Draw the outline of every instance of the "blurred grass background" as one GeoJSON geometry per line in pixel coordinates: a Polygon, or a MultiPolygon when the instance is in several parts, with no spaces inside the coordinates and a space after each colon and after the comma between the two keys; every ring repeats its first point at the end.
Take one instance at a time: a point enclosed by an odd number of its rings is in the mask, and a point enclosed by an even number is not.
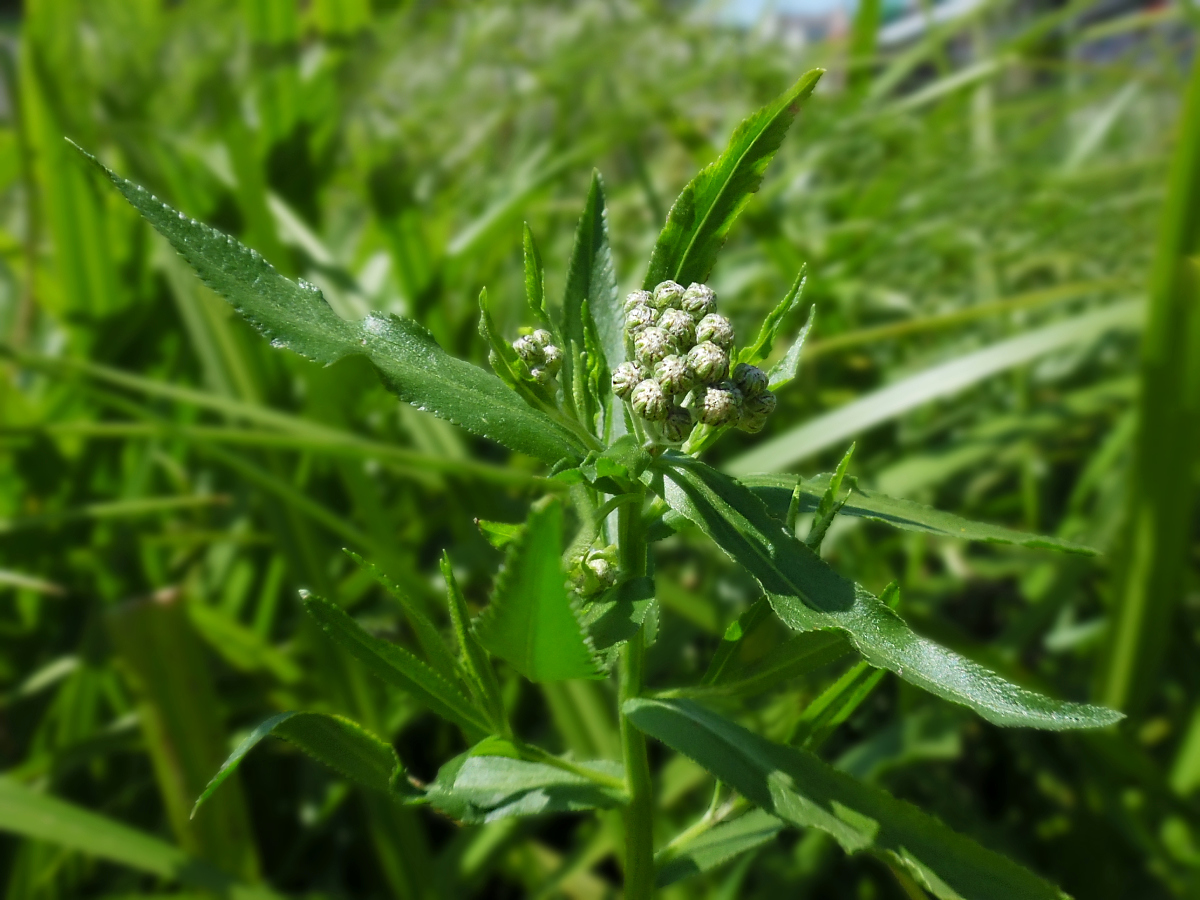
{"type": "MultiPolygon", "coordinates": [[[[1200,100],[1191,5],[1013,0],[809,9],[638,2],[415,3],[398,0],[31,0],[3,14],[0,43],[0,832],[0,873],[8,899],[153,896],[606,897],[616,893],[613,827],[565,817],[463,828],[352,790],[281,744],[260,752],[193,822],[190,805],[231,747],[266,715],[300,707],[343,712],[391,739],[420,778],[461,748],[455,733],[336,653],[299,611],[298,587],[335,597],[379,634],[411,642],[402,610],[341,552],[365,554],[438,617],[437,558],[448,547],[472,604],[481,605],[499,559],[472,520],[519,521],[537,491],[537,466],[395,402],[356,360],[324,369],[268,347],[72,155],[64,135],[192,216],[237,235],[286,273],[315,282],[344,317],[382,308],[418,318],[454,353],[486,365],[474,300],[484,284],[509,332],[522,323],[521,221],[534,227],[555,296],[592,168],[605,174],[618,280],[635,288],[667,207],[694,170],[714,157],[736,122],[814,64],[829,70],[720,259],[712,282],[743,334],[781,297],[804,263],[817,320],[801,373],[762,436],[729,439],[712,458],[732,471],[824,471],[857,439],[854,472],[863,484],[978,518],[1083,541],[1104,551],[1096,560],[964,544],[839,520],[825,543],[837,565],[875,590],[898,578],[906,616],[921,630],[1018,680],[1064,697],[1099,699],[1131,715],[1113,733],[1058,735],[999,730],[891,679],[827,746],[836,764],[914,801],[1084,898],[1194,897],[1200,890],[1200,675],[1195,502],[1200,384],[1196,259],[1200,249],[1200,100]]],[[[724,627],[755,597],[747,576],[678,537],[658,549],[664,627],[649,660],[652,686],[698,678],[724,627]]],[[[664,892],[667,897],[920,897],[871,860],[848,860],[820,834],[788,835],[735,863],[664,892]]],[[[525,735],[589,758],[618,753],[607,688],[594,683],[523,687],[507,685],[525,735]]],[[[704,809],[712,783],[685,759],[657,757],[660,808],[680,827],[704,809]]],[[[757,697],[755,728],[787,735],[807,699],[839,674],[835,668],[757,697]]]]}

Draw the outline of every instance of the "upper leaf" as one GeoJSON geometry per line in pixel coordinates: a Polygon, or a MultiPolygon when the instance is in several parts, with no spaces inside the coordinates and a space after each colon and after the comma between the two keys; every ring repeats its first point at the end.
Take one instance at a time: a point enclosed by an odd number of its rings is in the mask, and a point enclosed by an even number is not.
{"type": "MultiPolygon", "coordinates": [[[[1034,549],[1048,549],[1084,555],[1095,555],[1097,551],[1089,547],[1059,538],[1022,532],[1000,526],[978,522],[907,500],[895,498],[854,486],[839,514],[878,521],[901,529],[982,542],[1011,544],[1034,549]]],[[[828,473],[806,479],[793,475],[756,474],[742,477],[738,480],[763,501],[773,516],[783,521],[794,489],[798,486],[800,493],[800,512],[815,511],[832,478],[828,473]]]]}
{"type": "MultiPolygon", "coordinates": [[[[800,271],[788,292],[780,302],[765,318],[754,342],[743,348],[738,355],[737,361],[757,365],[770,356],[775,342],[785,320],[794,307],[800,302],[806,281],[806,266],[800,271]]],[[[801,344],[807,333],[807,325],[799,340],[801,344]]]]}
{"type": "Polygon", "coordinates": [[[367,788],[388,793],[395,791],[408,795],[417,793],[404,777],[404,770],[394,748],[352,721],[339,716],[321,713],[292,711],[277,715],[261,723],[230,755],[196,801],[191,816],[195,816],[198,809],[236,769],[244,757],[269,734],[293,743],[308,755],[353,782],[367,788]]]}
{"type": "Polygon", "coordinates": [[[699,763],[715,777],[773,815],[796,826],[817,828],[831,835],[849,853],[865,851],[887,857],[905,868],[924,887],[941,900],[1061,900],[1066,896],[1054,886],[1003,857],[954,832],[914,806],[838,771],[810,753],[775,744],[690,701],[635,699],[625,703],[623,710],[638,728],[699,763]]]}
{"type": "Polygon", "coordinates": [[[356,353],[369,357],[390,390],[403,400],[513,449],[552,464],[563,458],[578,459],[585,453],[581,440],[564,425],[527,405],[492,374],[446,353],[427,330],[413,320],[391,315],[371,315],[355,323],[340,319],[314,285],[288,280],[260,255],[230,237],[185,216],[140,187],[114,174],[83,150],[79,151],[102,171],[133,206],[173,245],[212,290],[224,297],[276,347],[286,348],[326,365],[356,353]]]}
{"type": "Polygon", "coordinates": [[[644,286],[649,291],[666,279],[685,284],[706,281],[731,226],[753,193],[759,189],[766,168],[781,144],[803,102],[812,92],[824,70],[814,69],[802,75],[796,83],[773,102],[742,122],[734,132],[721,156],[703,169],[687,184],[673,205],[652,252],[644,286]]]}
{"type": "Polygon", "coordinates": [[[842,631],[870,664],[893,671],[903,679],[948,700],[964,704],[996,724],[1060,730],[1106,726],[1122,719],[1121,713],[1091,705],[1057,701],[1015,685],[961,655],[915,634],[898,614],[865,589],[846,580],[803,543],[790,534],[746,486],[692,458],[668,452],[657,467],[665,477],[663,496],[669,505],[705,531],[726,553],[750,572],[762,586],[780,620],[797,631],[832,629],[842,631]]]}
{"type": "Polygon", "coordinates": [[[505,660],[529,680],[539,682],[602,677],[567,586],[560,556],[563,544],[563,509],[559,502],[550,502],[532,511],[523,533],[508,545],[504,568],[497,579],[492,600],[476,621],[475,629],[481,643],[493,655],[505,660]]]}

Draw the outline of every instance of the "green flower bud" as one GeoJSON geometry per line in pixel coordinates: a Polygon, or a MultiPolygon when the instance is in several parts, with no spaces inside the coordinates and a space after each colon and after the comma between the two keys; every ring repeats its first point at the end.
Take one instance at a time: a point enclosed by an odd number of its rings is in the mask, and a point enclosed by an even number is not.
{"type": "Polygon", "coordinates": [[[628,399],[637,385],[648,376],[645,370],[639,363],[628,361],[619,365],[612,375],[612,388],[614,393],[623,400],[628,399]]]}
{"type": "Polygon", "coordinates": [[[585,565],[597,583],[596,587],[600,589],[610,587],[616,583],[618,572],[617,568],[609,560],[602,556],[596,556],[588,560],[585,565]]]}
{"type": "Polygon", "coordinates": [[[740,418],[743,399],[740,391],[729,380],[718,384],[696,389],[691,396],[692,405],[701,423],[716,427],[732,424],[740,418]]]}
{"type": "Polygon", "coordinates": [[[681,406],[671,407],[663,424],[663,435],[669,443],[680,443],[688,437],[693,427],[693,417],[689,410],[681,406]]]}
{"type": "Polygon", "coordinates": [[[692,283],[685,292],[681,301],[681,308],[691,316],[697,322],[716,310],[716,294],[706,284],[692,283]]]}
{"type": "Polygon", "coordinates": [[[768,384],[768,377],[762,370],[755,366],[744,363],[739,363],[732,372],[731,379],[747,399],[757,397],[767,390],[768,384]]]}
{"type": "Polygon", "coordinates": [[[551,346],[554,339],[552,333],[545,329],[537,329],[532,332],[530,336],[535,342],[544,348],[551,346]]]}
{"type": "Polygon", "coordinates": [[[673,342],[667,332],[655,326],[650,326],[640,330],[635,339],[635,351],[638,361],[647,366],[652,366],[665,357],[671,354],[674,350],[673,342]]]}
{"type": "Polygon", "coordinates": [[[767,390],[757,396],[746,398],[743,405],[743,409],[746,414],[757,417],[767,417],[775,410],[777,403],[777,396],[767,390]]]}
{"type": "Polygon", "coordinates": [[[657,311],[649,306],[635,306],[626,311],[625,322],[626,334],[632,337],[637,335],[641,330],[654,325],[658,317],[657,311]]]}
{"type": "Polygon", "coordinates": [[[665,357],[656,364],[654,371],[654,376],[658,381],[664,391],[669,394],[679,394],[687,392],[695,385],[696,377],[684,358],[677,355],[670,355],[665,357]]]}
{"type": "Polygon", "coordinates": [[[649,291],[639,290],[629,294],[624,302],[623,311],[626,315],[636,306],[652,306],[652,295],[649,291]]]}
{"type": "Polygon", "coordinates": [[[554,376],[547,368],[537,366],[530,368],[530,374],[533,380],[543,385],[547,385],[553,380],[554,376]]]}
{"type": "Polygon", "coordinates": [[[680,309],[685,289],[680,285],[672,281],[665,281],[657,285],[653,293],[652,304],[659,312],[669,308],[680,309]]]}
{"type": "Polygon", "coordinates": [[[563,353],[560,348],[552,344],[547,344],[543,350],[544,358],[543,367],[553,377],[560,371],[563,359],[563,353]]]}
{"type": "Polygon", "coordinates": [[[539,365],[544,361],[544,347],[530,335],[519,337],[512,345],[519,358],[531,367],[539,365]]]}
{"type": "Polygon", "coordinates": [[[648,421],[662,421],[666,418],[670,405],[667,397],[659,383],[652,379],[646,379],[639,383],[632,392],[631,402],[634,412],[648,421]]]}
{"type": "Polygon", "coordinates": [[[724,379],[728,371],[729,357],[727,352],[712,342],[703,342],[695,345],[687,354],[687,362],[701,383],[708,384],[713,384],[724,379]]]}
{"type": "Polygon", "coordinates": [[[709,341],[727,350],[734,344],[734,331],[731,323],[727,318],[715,313],[710,313],[701,319],[696,328],[696,338],[698,342],[709,341]]]}
{"type": "Polygon", "coordinates": [[[695,324],[689,315],[682,310],[672,309],[666,309],[659,315],[657,326],[667,332],[673,340],[678,350],[685,352],[695,344],[695,324]]]}

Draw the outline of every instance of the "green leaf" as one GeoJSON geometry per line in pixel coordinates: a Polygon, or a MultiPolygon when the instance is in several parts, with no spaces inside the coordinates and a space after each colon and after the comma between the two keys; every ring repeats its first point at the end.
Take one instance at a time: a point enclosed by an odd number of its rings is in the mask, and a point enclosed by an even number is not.
{"type": "Polygon", "coordinates": [[[763,845],[774,838],[785,826],[781,820],[760,809],[753,809],[734,820],[719,824],[662,861],[656,879],[656,886],[662,888],[682,879],[707,872],[743,853],[763,845]]]}
{"type": "Polygon", "coordinates": [[[494,729],[507,734],[510,730],[498,682],[490,661],[470,626],[470,618],[465,599],[455,578],[448,553],[444,551],[441,560],[441,569],[447,589],[449,611],[467,675],[474,695],[486,713],[494,729]]]}
{"type": "Polygon", "coordinates": [[[513,449],[551,464],[563,458],[580,459],[585,451],[580,439],[562,424],[527,405],[494,376],[476,366],[448,355],[419,323],[398,316],[374,314],[354,323],[339,318],[314,285],[288,280],[258,254],[231,238],[178,212],[138,186],[116,175],[80,149],[112,182],[123,195],[192,266],[208,286],[227,300],[277,348],[285,348],[327,365],[354,354],[367,355],[391,391],[405,401],[513,449]]]}
{"type": "MultiPolygon", "coordinates": [[[[757,365],[770,356],[777,336],[786,318],[801,299],[806,279],[806,265],[801,270],[791,287],[783,299],[765,318],[754,342],[742,349],[738,355],[737,361],[757,365]]],[[[797,341],[802,342],[807,333],[808,324],[797,341]]]]}
{"type": "Polygon", "coordinates": [[[688,700],[634,699],[626,702],[622,710],[639,729],[695,761],[717,778],[767,812],[795,826],[816,828],[832,836],[847,853],[867,851],[900,865],[939,900],[1062,900],[1066,896],[1052,885],[1009,860],[956,833],[916,807],[838,771],[811,753],[775,744],[688,700]]]}
{"type": "Polygon", "coordinates": [[[430,664],[444,678],[452,682],[459,677],[458,668],[453,656],[448,649],[438,629],[416,602],[377,566],[350,550],[344,549],[345,553],[372,576],[378,584],[399,602],[419,644],[430,664]]]}
{"type": "Polygon", "coordinates": [[[574,765],[578,769],[595,769],[598,776],[613,784],[600,784],[597,780],[547,763],[524,760],[510,755],[477,755],[472,751],[455,758],[441,767],[435,780],[428,786],[426,796],[433,806],[457,821],[465,823],[487,823],[510,817],[611,808],[625,801],[625,793],[616,786],[621,775],[620,765],[598,762],[574,765]]]}
{"type": "Polygon", "coordinates": [[[265,886],[240,884],[223,872],[152,835],[52,796],[35,791],[8,777],[0,777],[0,831],[52,844],[180,883],[186,887],[210,892],[228,900],[279,900],[280,896],[265,886]]]}
{"type": "Polygon", "coordinates": [[[805,539],[805,544],[818,553],[824,537],[836,516],[847,502],[848,497],[839,498],[842,483],[856,445],[852,443],[839,463],[824,492],[813,515],[811,530],[805,539]]]}
{"type": "Polygon", "coordinates": [[[869,663],[894,672],[903,679],[941,697],[968,706],[995,724],[1060,729],[1101,727],[1121,720],[1121,713],[1091,705],[1057,701],[1009,683],[995,673],[935,643],[915,635],[898,614],[865,589],[846,580],[803,543],[785,531],[782,524],[750,490],[733,479],[689,457],[668,452],[657,467],[664,476],[663,497],[671,507],[695,523],[733,559],[747,569],[762,586],[780,620],[796,631],[831,629],[842,632],[869,663]]]}
{"type": "Polygon", "coordinates": [[[569,262],[563,302],[563,335],[567,343],[566,359],[573,363],[585,348],[585,301],[593,319],[609,368],[614,369],[624,360],[623,313],[618,301],[616,282],[608,237],[603,180],[598,172],[594,172],[584,209],[579,221],[569,262]]]}
{"type": "Polygon", "coordinates": [[[416,700],[441,717],[457,725],[473,740],[490,733],[490,725],[459,689],[406,649],[369,634],[340,607],[305,590],[301,595],[306,609],[334,641],[349,651],[379,678],[406,691],[416,700]]]}
{"type": "Polygon", "coordinates": [[[885,674],[884,670],[876,669],[864,662],[859,662],[807,706],[794,728],[788,743],[796,743],[808,750],[816,750],[859,707],[881,682],[885,674]]]}
{"type": "Polygon", "coordinates": [[[554,331],[546,306],[545,295],[544,272],[542,261],[529,225],[525,222],[523,232],[523,252],[524,280],[527,303],[532,314],[545,329],[554,331]]]}
{"type": "Polygon", "coordinates": [[[266,720],[252,731],[225,761],[196,801],[191,814],[193,818],[202,805],[237,768],[246,755],[267,736],[274,736],[294,744],[306,754],[356,784],[369,789],[391,794],[411,795],[418,793],[406,780],[404,770],[394,748],[349,719],[324,713],[292,711],[283,713],[266,720]]]}
{"type": "MultiPolygon", "coordinates": [[[[995,525],[976,522],[908,500],[894,498],[856,486],[841,509],[841,514],[877,521],[900,529],[979,542],[1011,544],[1033,549],[1046,549],[1091,556],[1098,552],[1092,548],[1056,537],[1031,534],[995,525]]],[[[791,475],[756,474],[739,477],[739,481],[763,501],[772,515],[785,522],[790,500],[796,487],[800,492],[800,512],[815,511],[831,482],[833,475],[825,474],[806,479],[791,475]]]]}
{"type": "Polygon", "coordinates": [[[553,390],[528,378],[528,367],[521,361],[511,343],[505,340],[496,325],[491,313],[487,290],[482,288],[478,300],[480,315],[478,331],[489,347],[488,358],[493,370],[503,383],[535,409],[553,409],[555,401],[553,390]]]}
{"type": "Polygon", "coordinates": [[[655,601],[654,580],[648,577],[640,577],[627,580],[610,589],[588,604],[582,616],[582,620],[596,651],[606,655],[606,665],[615,662],[615,651],[638,631],[655,601]]]}
{"type": "Polygon", "coordinates": [[[772,390],[777,390],[794,380],[797,374],[802,352],[809,334],[815,322],[816,308],[814,304],[810,309],[805,323],[797,337],[784,356],[768,373],[768,387],[772,390]]]}
{"type": "Polygon", "coordinates": [[[517,537],[524,526],[520,523],[507,523],[475,519],[475,524],[485,539],[496,549],[503,549],[517,537]]]}
{"type": "Polygon", "coordinates": [[[530,681],[547,682],[578,678],[597,678],[601,675],[567,586],[560,556],[563,544],[563,509],[559,502],[553,501],[532,510],[522,534],[508,545],[504,567],[497,579],[491,602],[476,621],[475,630],[480,642],[492,655],[505,660],[530,681]]]}
{"type": "Polygon", "coordinates": [[[824,70],[814,69],[801,76],[795,84],[773,102],[742,122],[734,132],[726,148],[719,158],[699,172],[685,187],[673,205],[652,252],[644,286],[649,291],[666,279],[685,284],[706,281],[721,248],[735,219],[761,184],[765,170],[784,139],[802,103],[812,92],[824,70]]]}
{"type": "Polygon", "coordinates": [[[723,697],[748,697],[782,689],[789,681],[824,668],[845,656],[852,648],[842,635],[829,631],[815,631],[792,635],[786,640],[766,652],[762,658],[741,666],[726,668],[721,675],[710,682],[693,687],[677,689],[669,692],[669,696],[683,696],[699,699],[723,697]]]}

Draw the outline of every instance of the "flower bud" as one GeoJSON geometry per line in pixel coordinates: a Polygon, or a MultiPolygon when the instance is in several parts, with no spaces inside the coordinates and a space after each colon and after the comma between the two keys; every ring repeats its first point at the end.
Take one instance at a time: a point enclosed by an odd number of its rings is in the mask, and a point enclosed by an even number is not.
{"type": "Polygon", "coordinates": [[[714,427],[732,424],[740,418],[743,398],[740,391],[729,380],[718,384],[696,389],[692,396],[692,405],[700,422],[714,427]]]}
{"type": "Polygon", "coordinates": [[[646,379],[639,383],[632,392],[631,403],[634,411],[641,417],[650,421],[661,421],[666,418],[670,404],[660,384],[652,379],[646,379]]]}
{"type": "Polygon", "coordinates": [[[597,582],[597,587],[602,589],[611,586],[616,583],[618,571],[609,560],[602,556],[595,556],[588,559],[585,565],[597,582]]]}
{"type": "Polygon", "coordinates": [[[731,379],[747,399],[760,396],[768,388],[768,377],[762,370],[755,366],[744,363],[739,363],[732,372],[731,379]]]}
{"type": "Polygon", "coordinates": [[[649,291],[639,290],[629,294],[624,302],[623,311],[626,315],[636,306],[652,306],[652,295],[649,291]]]}
{"type": "Polygon", "coordinates": [[[635,339],[635,351],[638,361],[647,366],[652,366],[674,351],[673,343],[668,333],[657,327],[651,326],[643,329],[638,333],[635,339]]]}
{"type": "Polygon", "coordinates": [[[679,309],[685,289],[680,285],[672,281],[664,281],[655,288],[652,299],[652,305],[660,311],[670,308],[679,309]]]}
{"type": "Polygon", "coordinates": [[[734,331],[731,323],[727,318],[715,313],[710,313],[701,319],[696,328],[696,338],[698,342],[709,341],[726,350],[730,348],[734,341],[734,331]]]}
{"type": "Polygon", "coordinates": [[[703,342],[695,345],[687,354],[687,362],[700,382],[704,384],[712,384],[723,380],[728,372],[729,358],[727,352],[712,342],[703,342]]]}
{"type": "Polygon", "coordinates": [[[563,358],[563,353],[561,349],[551,343],[545,346],[543,353],[544,358],[543,367],[553,378],[561,369],[563,358]]]}
{"type": "Polygon", "coordinates": [[[743,412],[754,417],[760,416],[764,418],[768,416],[775,410],[777,403],[777,396],[767,390],[757,396],[746,398],[743,404],[743,412]]]}
{"type": "Polygon", "coordinates": [[[517,339],[512,346],[519,358],[532,367],[539,365],[544,361],[544,347],[530,335],[526,335],[517,339]]]}
{"type": "Polygon", "coordinates": [[[530,369],[530,374],[533,380],[543,385],[548,385],[553,379],[554,375],[546,368],[539,366],[535,366],[530,369]]]}
{"type": "Polygon", "coordinates": [[[538,329],[533,331],[530,336],[534,342],[544,348],[551,346],[554,339],[552,333],[545,329],[538,329]]]}
{"type": "Polygon", "coordinates": [[[667,441],[673,443],[679,443],[685,440],[691,432],[693,425],[693,417],[689,410],[681,406],[671,407],[663,424],[663,434],[667,441]]]}
{"type": "Polygon", "coordinates": [[[639,363],[628,361],[619,365],[613,373],[612,378],[612,390],[621,399],[628,399],[637,385],[647,377],[646,371],[639,363]]]}
{"type": "Polygon", "coordinates": [[[685,292],[681,301],[681,308],[691,316],[697,322],[716,310],[716,294],[706,284],[692,283],[685,292]]]}
{"type": "Polygon", "coordinates": [[[665,357],[656,364],[654,371],[654,377],[660,384],[664,392],[668,394],[680,394],[689,391],[695,384],[695,374],[688,365],[685,359],[677,355],[670,355],[665,357]]]}
{"type": "Polygon", "coordinates": [[[632,337],[638,334],[641,330],[654,325],[658,317],[658,312],[651,306],[635,306],[626,311],[625,322],[626,334],[632,337]]]}
{"type": "Polygon", "coordinates": [[[666,309],[659,315],[657,326],[667,332],[675,343],[676,348],[682,352],[689,350],[695,343],[695,324],[689,315],[681,310],[673,309],[666,309]]]}

